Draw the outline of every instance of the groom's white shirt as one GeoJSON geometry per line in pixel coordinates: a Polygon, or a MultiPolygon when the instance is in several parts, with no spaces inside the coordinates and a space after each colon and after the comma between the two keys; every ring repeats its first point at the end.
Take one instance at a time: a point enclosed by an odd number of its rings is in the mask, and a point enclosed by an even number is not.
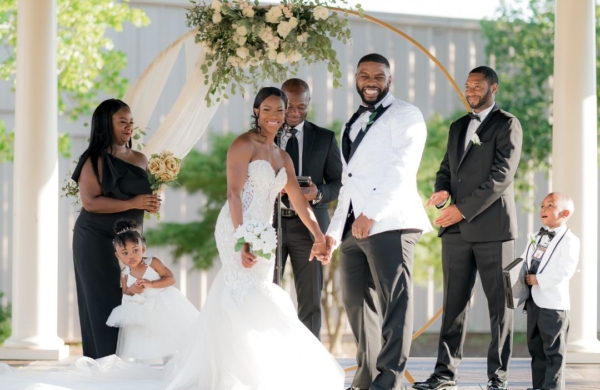
{"type": "MultiPolygon", "coordinates": [[[[432,229],[421,199],[418,193],[416,177],[425,144],[427,132],[425,122],[419,109],[409,103],[395,99],[390,93],[382,102],[385,107],[390,106],[378,120],[371,126],[348,164],[343,157],[342,187],[339,194],[338,204],[328,229],[327,234],[340,243],[343,229],[351,202],[356,218],[362,214],[375,221],[369,231],[370,235],[392,230],[409,229],[419,229],[426,233],[432,229]]],[[[356,122],[362,122],[360,117],[356,122]]]]}

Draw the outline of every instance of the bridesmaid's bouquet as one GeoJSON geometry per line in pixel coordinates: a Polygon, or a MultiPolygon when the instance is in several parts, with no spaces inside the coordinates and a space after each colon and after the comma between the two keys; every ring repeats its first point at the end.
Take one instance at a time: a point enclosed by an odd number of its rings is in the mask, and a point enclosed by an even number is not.
{"type": "MultiPolygon", "coordinates": [[[[181,167],[181,159],[174,157],[172,152],[164,150],[158,154],[152,154],[148,162],[148,178],[153,194],[159,194],[162,190],[163,186],[171,186],[177,184],[176,180],[181,167]]],[[[160,219],[160,214],[157,212],[157,219],[160,219]]]]}
{"type": "Polygon", "coordinates": [[[273,254],[274,256],[277,243],[277,236],[274,228],[268,223],[260,221],[247,221],[236,229],[234,236],[237,240],[235,247],[235,251],[240,251],[245,243],[250,244],[251,252],[258,256],[269,260],[273,254]]]}

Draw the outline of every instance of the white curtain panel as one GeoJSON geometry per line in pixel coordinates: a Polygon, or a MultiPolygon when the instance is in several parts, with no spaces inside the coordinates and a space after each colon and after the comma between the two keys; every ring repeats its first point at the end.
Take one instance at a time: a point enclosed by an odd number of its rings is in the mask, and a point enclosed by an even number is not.
{"type": "MultiPolygon", "coordinates": [[[[146,140],[142,152],[149,157],[154,153],[159,153],[164,150],[173,152],[176,157],[184,158],[200,139],[219,106],[218,102],[213,101],[208,108],[205,98],[209,86],[204,84],[205,76],[200,67],[205,57],[205,52],[203,48],[194,42],[195,29],[181,36],[159,54],[127,92],[123,100],[130,106],[136,120],[136,125],[143,129],[146,128],[153,113],[182,46],[185,46],[185,55],[187,79],[175,103],[163,121],[150,139],[146,140]]],[[[210,76],[214,68],[209,69],[210,76]]]]}

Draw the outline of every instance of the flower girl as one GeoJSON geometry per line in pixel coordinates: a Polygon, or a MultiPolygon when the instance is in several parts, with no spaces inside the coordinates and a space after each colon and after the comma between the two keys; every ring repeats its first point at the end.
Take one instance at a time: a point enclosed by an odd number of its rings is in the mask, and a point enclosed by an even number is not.
{"type": "Polygon", "coordinates": [[[149,363],[162,358],[165,363],[182,346],[190,332],[191,327],[200,312],[173,286],[175,280],[171,271],[156,257],[145,257],[145,240],[135,222],[131,220],[119,219],[114,228],[116,235],[113,241],[116,256],[125,266],[122,270],[122,304],[113,310],[107,321],[107,325],[120,328],[117,347],[117,354],[121,359],[149,363]]]}

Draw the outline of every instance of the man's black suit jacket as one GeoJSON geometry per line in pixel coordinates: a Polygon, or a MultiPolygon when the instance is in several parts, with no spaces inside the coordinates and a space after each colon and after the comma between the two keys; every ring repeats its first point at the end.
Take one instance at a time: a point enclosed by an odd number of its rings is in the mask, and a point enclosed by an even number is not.
{"type": "Polygon", "coordinates": [[[328,212],[328,203],[338,198],[338,196],[341,186],[342,162],[339,147],[336,141],[334,132],[320,127],[306,120],[303,129],[302,176],[310,176],[312,180],[322,192],[323,196],[320,202],[312,207],[320,227],[323,232],[327,231],[330,222],[330,218],[328,212]]]}
{"type": "MultiPolygon", "coordinates": [[[[513,180],[520,161],[522,141],[522,128],[517,118],[495,106],[476,131],[481,143],[477,145],[470,141],[462,156],[459,148],[463,147],[466,133],[470,120],[468,114],[451,123],[448,139],[447,150],[437,175],[435,186],[435,191],[447,190],[450,194],[452,204],[456,204],[465,219],[457,224],[463,237],[468,242],[506,241],[517,238],[517,222],[513,180]]],[[[440,237],[445,229],[441,228],[439,233],[440,237]]]]}

